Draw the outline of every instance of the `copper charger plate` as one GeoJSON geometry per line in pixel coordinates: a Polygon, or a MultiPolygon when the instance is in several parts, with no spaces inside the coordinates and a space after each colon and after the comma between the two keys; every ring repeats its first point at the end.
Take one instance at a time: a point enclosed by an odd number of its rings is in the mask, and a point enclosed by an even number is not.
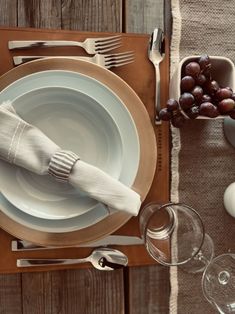
{"type": "MultiPolygon", "coordinates": [[[[131,115],[135,123],[139,137],[140,147],[140,158],[138,171],[132,188],[140,194],[142,202],[144,200],[151,186],[154,176],[156,168],[157,155],[156,140],[153,128],[147,111],[144,105],[140,99],[127,83],[114,73],[94,64],[85,61],[65,59],[49,58],[51,59],[36,60],[17,67],[4,74],[0,79],[0,91],[16,80],[33,73],[50,70],[65,70],[80,73],[95,79],[101,82],[113,91],[121,100],[125,104],[131,115]]],[[[7,215],[0,211],[0,227],[18,238],[30,241],[45,246],[67,246],[83,244],[89,242],[102,238],[114,232],[122,226],[132,217],[130,214],[122,212],[116,212],[95,224],[76,231],[61,233],[52,233],[35,230],[27,227],[11,219],[7,215]]]]}

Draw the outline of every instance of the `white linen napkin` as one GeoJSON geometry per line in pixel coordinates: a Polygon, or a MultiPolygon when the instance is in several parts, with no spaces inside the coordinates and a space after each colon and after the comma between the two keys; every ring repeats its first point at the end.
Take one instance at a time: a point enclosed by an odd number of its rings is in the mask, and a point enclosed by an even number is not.
{"type": "Polygon", "coordinates": [[[18,116],[10,102],[3,102],[0,107],[0,158],[8,162],[26,169],[37,174],[44,175],[51,174],[56,179],[60,181],[69,182],[73,187],[78,188],[86,192],[93,198],[103,203],[112,208],[127,212],[134,216],[138,215],[141,204],[140,195],[117,180],[113,178],[101,170],[79,159],[79,157],[72,152],[64,151],[59,147],[42,132],[36,127],[29,124],[18,116]]]}

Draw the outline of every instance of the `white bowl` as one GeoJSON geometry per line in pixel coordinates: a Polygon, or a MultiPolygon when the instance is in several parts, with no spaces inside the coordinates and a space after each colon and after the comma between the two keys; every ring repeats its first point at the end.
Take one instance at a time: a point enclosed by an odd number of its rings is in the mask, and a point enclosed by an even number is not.
{"type": "MultiPolygon", "coordinates": [[[[235,68],[233,62],[229,58],[218,56],[209,56],[212,64],[212,75],[213,79],[217,81],[221,87],[231,87],[235,92],[235,81],[234,77],[235,73],[235,68]]],[[[189,56],[182,59],[179,64],[176,70],[173,74],[170,83],[170,98],[178,100],[181,94],[180,88],[180,84],[182,75],[182,70],[189,62],[193,61],[198,60],[200,56],[195,55],[189,56]]],[[[211,118],[203,116],[198,116],[197,119],[211,119],[211,118]]],[[[223,118],[227,116],[221,115],[216,118],[223,118]]]]}
{"type": "MultiPolygon", "coordinates": [[[[93,93],[91,96],[90,87],[79,90],[66,86],[38,86],[40,82],[45,85],[47,74],[44,70],[42,74],[38,73],[36,77],[30,75],[26,83],[26,89],[23,89],[22,79],[20,84],[21,88],[16,95],[11,94],[13,105],[19,115],[28,122],[38,127],[61,147],[75,152],[85,161],[101,169],[128,186],[132,184],[138,168],[139,158],[139,143],[137,131],[128,110],[119,101],[115,103],[108,90],[102,89],[102,98],[97,101],[94,96],[97,92],[92,88],[93,93]],[[37,87],[30,89],[30,85],[37,77],[37,87]]],[[[1,192],[15,207],[28,214],[38,218],[55,220],[66,219],[83,215],[100,207],[97,201],[90,198],[84,193],[66,185],[55,182],[48,176],[39,176],[19,167],[15,167],[0,160],[1,177],[0,182],[1,192]]],[[[0,98],[4,95],[4,91],[0,93],[0,98]]]]}

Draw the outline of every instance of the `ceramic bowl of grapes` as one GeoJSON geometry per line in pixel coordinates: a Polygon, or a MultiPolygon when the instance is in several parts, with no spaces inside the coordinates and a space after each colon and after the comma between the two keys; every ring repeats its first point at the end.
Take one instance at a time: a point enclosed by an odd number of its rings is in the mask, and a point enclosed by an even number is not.
{"type": "Polygon", "coordinates": [[[162,120],[169,121],[176,127],[181,127],[187,119],[215,119],[227,117],[235,118],[235,94],[234,65],[231,60],[225,57],[215,56],[209,56],[205,54],[200,56],[190,56],[185,58],[180,62],[178,67],[172,77],[170,84],[170,98],[167,102],[165,107],[160,111],[159,115],[162,120]]]}

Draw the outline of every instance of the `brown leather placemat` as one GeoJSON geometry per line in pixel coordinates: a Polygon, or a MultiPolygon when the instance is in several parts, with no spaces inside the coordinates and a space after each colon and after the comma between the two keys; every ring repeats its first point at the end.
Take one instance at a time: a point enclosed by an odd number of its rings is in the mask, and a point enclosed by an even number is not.
{"type": "MultiPolygon", "coordinates": [[[[42,48],[28,49],[13,51],[8,51],[8,41],[11,40],[57,39],[82,41],[89,37],[97,37],[110,35],[110,33],[95,33],[71,31],[31,29],[13,28],[0,28],[0,35],[1,40],[0,47],[1,51],[0,68],[0,76],[14,67],[12,57],[16,55],[87,55],[82,49],[76,47],[42,48]]],[[[142,100],[152,120],[154,116],[155,86],[155,74],[153,66],[148,59],[147,50],[149,36],[136,34],[122,34],[122,46],[117,51],[134,51],[135,55],[135,61],[130,65],[111,70],[118,75],[129,84],[142,100]]],[[[49,267],[43,268],[37,267],[22,269],[16,268],[16,258],[49,258],[51,257],[70,258],[74,257],[79,258],[89,255],[92,249],[88,248],[71,248],[32,252],[11,252],[11,241],[13,237],[4,231],[0,229],[1,256],[0,261],[0,272],[38,271],[55,269],[55,267],[49,267]]],[[[169,128],[166,122],[162,126],[154,126],[157,141],[158,153],[157,168],[152,186],[143,205],[152,201],[169,201],[169,128]]],[[[111,246],[121,250],[128,256],[129,262],[129,266],[146,265],[155,264],[155,261],[150,258],[143,246],[111,246]]],[[[169,57],[168,42],[166,42],[166,58],[161,64],[161,103],[164,104],[168,97],[169,71],[169,57]]],[[[138,222],[138,217],[132,219],[114,234],[129,235],[139,235],[138,222]]],[[[84,264],[73,266],[57,266],[56,269],[69,268],[77,268],[86,267],[90,264],[84,264]]]]}

